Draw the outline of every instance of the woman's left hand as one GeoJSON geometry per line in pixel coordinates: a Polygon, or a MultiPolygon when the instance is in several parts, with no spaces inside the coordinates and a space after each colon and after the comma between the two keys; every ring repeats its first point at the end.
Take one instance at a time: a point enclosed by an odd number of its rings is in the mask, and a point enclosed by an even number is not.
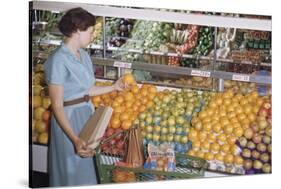
{"type": "Polygon", "coordinates": [[[126,86],[124,82],[123,83],[123,78],[122,77],[118,79],[114,84],[115,85],[113,85],[115,90],[120,91],[124,91],[122,90],[126,89],[126,86]]]}

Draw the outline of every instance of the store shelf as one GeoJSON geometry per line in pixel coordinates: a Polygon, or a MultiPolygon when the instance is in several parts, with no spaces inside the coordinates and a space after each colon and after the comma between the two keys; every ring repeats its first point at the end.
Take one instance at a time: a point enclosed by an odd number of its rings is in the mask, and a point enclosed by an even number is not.
{"type": "Polygon", "coordinates": [[[101,16],[121,18],[125,18],[146,20],[176,23],[191,24],[207,26],[220,27],[227,27],[245,29],[258,30],[267,31],[271,31],[272,24],[271,20],[265,20],[249,18],[229,17],[222,16],[204,15],[195,14],[189,13],[190,14],[184,13],[168,12],[160,10],[141,9],[131,8],[127,8],[108,6],[103,6],[90,4],[72,3],[68,3],[37,1],[33,1],[33,9],[43,10],[56,11],[60,12],[76,7],[81,7],[87,10],[97,16],[101,16]]]}
{"type": "Polygon", "coordinates": [[[140,70],[151,71],[153,72],[164,73],[180,75],[189,76],[193,76],[208,77],[220,79],[233,80],[240,81],[257,83],[262,84],[271,84],[271,76],[260,76],[245,74],[241,74],[229,72],[221,71],[204,70],[191,68],[179,67],[172,67],[167,65],[153,64],[137,62],[134,63],[117,61],[112,59],[108,59],[98,58],[95,57],[93,61],[95,64],[100,65],[111,66],[115,67],[128,68],[140,70]]]}

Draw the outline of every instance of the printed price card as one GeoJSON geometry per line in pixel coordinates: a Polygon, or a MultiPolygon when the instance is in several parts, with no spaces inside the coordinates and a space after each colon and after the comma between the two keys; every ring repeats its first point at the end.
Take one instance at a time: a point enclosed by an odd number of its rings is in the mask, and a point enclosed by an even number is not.
{"type": "Polygon", "coordinates": [[[115,67],[128,68],[130,69],[132,67],[132,63],[128,63],[124,62],[115,61],[113,65],[115,67]]]}

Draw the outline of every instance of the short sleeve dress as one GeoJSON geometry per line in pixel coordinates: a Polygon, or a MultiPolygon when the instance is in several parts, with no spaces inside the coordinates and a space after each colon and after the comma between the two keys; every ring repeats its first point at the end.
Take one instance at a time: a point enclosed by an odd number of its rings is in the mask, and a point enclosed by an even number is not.
{"type": "MultiPolygon", "coordinates": [[[[82,158],[75,153],[73,144],[70,140],[64,133],[53,116],[51,117],[51,126],[49,158],[49,164],[50,186],[64,186],[87,185],[92,185],[97,183],[96,173],[93,158],[82,158]]],[[[64,101],[67,101],[82,97],[89,92],[90,87],[94,84],[95,80],[93,66],[89,55],[83,49],[79,49],[80,53],[81,61],[76,58],[70,51],[64,43],[51,55],[50,55],[44,65],[46,81],[49,84],[62,85],[64,89],[64,101]]],[[[78,135],[88,119],[94,111],[93,105],[89,102],[84,102],[82,103],[64,107],[64,111],[70,122],[73,131],[78,135]]]]}

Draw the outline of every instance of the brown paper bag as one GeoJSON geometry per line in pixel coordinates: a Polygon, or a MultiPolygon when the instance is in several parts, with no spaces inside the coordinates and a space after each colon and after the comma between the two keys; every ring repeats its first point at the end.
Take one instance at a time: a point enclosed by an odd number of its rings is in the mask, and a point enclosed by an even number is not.
{"type": "Polygon", "coordinates": [[[81,131],[79,135],[79,137],[85,141],[88,145],[90,148],[94,150],[99,144],[100,143],[100,139],[102,138],[110,120],[113,110],[111,107],[106,107],[102,106],[98,108],[97,108],[92,116],[90,117],[81,131]]]}
{"type": "Polygon", "coordinates": [[[134,167],[142,167],[144,163],[144,151],[141,137],[140,132],[140,128],[134,128],[129,131],[128,130],[127,137],[128,138],[126,154],[124,158],[124,162],[131,164],[134,167]]]}

